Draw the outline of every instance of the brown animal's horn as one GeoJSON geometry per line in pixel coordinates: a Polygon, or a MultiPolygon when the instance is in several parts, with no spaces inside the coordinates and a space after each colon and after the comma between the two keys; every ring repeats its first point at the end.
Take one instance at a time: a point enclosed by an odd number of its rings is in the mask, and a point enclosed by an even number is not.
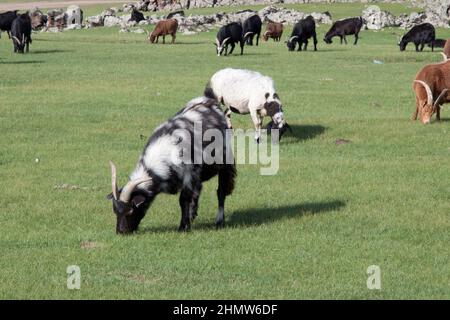
{"type": "Polygon", "coordinates": [[[449,59],[445,53],[444,52],[440,52],[443,57],[444,61],[450,60],[449,59]]]}
{"type": "Polygon", "coordinates": [[[222,42],[221,46],[225,45],[225,44],[230,38],[231,37],[226,37],[228,38],[225,38],[222,42]]]}
{"type": "Polygon", "coordinates": [[[442,100],[449,90],[450,89],[444,89],[440,94],[436,100],[435,101],[433,107],[436,108],[439,104],[441,100],[442,100]]]}
{"type": "Polygon", "coordinates": [[[429,105],[433,105],[433,95],[431,89],[428,84],[427,85],[424,81],[418,80],[413,81],[420,84],[425,88],[425,89],[427,93],[427,104],[429,105]]]}
{"type": "Polygon", "coordinates": [[[270,31],[266,31],[263,35],[263,36],[267,36],[268,35],[272,33],[270,31]]]}
{"type": "Polygon", "coordinates": [[[151,181],[152,179],[148,177],[144,177],[138,179],[129,181],[123,188],[119,198],[120,201],[127,203],[130,201],[131,194],[138,185],[145,182],[151,181]]]}
{"type": "Polygon", "coordinates": [[[111,161],[109,161],[110,166],[111,166],[112,184],[112,193],[115,200],[118,200],[118,192],[117,181],[116,172],[116,168],[113,162],[111,161]]]}

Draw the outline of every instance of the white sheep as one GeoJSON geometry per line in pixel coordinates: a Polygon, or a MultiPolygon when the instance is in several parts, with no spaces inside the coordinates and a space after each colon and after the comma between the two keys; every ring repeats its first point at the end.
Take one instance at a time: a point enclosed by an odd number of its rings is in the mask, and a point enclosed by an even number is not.
{"type": "Polygon", "coordinates": [[[273,128],[283,129],[288,126],[284,119],[282,108],[282,104],[276,92],[272,78],[263,75],[255,71],[240,69],[226,68],[215,73],[211,78],[205,89],[205,96],[215,99],[223,104],[226,108],[225,113],[228,127],[232,129],[231,118],[231,112],[242,114],[246,114],[250,113],[255,129],[255,140],[259,143],[263,118],[267,116],[271,117],[274,125],[273,128]]]}

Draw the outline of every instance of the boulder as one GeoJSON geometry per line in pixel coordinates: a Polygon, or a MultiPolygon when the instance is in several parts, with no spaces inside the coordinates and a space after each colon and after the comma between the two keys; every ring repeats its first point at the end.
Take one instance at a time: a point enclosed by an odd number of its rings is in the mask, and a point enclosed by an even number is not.
{"type": "Polygon", "coordinates": [[[75,5],[71,5],[67,8],[66,12],[67,18],[67,25],[69,26],[73,24],[76,25],[82,25],[83,19],[83,12],[79,6],[75,5]]]}

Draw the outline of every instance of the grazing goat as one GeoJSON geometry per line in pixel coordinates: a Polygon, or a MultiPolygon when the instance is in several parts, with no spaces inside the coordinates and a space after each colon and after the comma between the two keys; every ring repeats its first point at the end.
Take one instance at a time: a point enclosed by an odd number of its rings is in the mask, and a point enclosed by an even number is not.
{"type": "Polygon", "coordinates": [[[355,35],[354,45],[356,45],[358,41],[359,37],[359,33],[363,25],[363,21],[362,17],[356,17],[352,18],[349,18],[338,21],[335,22],[330,29],[326,34],[324,38],[324,42],[328,44],[332,44],[332,38],[338,36],[342,45],[343,41],[347,44],[346,35],[355,35]]]}
{"type": "Polygon", "coordinates": [[[253,15],[244,21],[243,26],[243,36],[244,42],[248,45],[252,46],[253,44],[253,39],[256,35],[256,46],[258,46],[259,42],[260,35],[262,27],[262,23],[261,18],[257,15],[253,15]]]}
{"type": "Polygon", "coordinates": [[[263,39],[264,41],[268,41],[269,38],[271,38],[275,41],[279,42],[282,36],[283,32],[283,24],[281,23],[273,22],[269,22],[266,27],[266,30],[263,35],[263,39]]]}
{"type": "Polygon", "coordinates": [[[316,27],[314,19],[311,15],[301,20],[295,25],[290,38],[286,43],[289,51],[294,51],[297,43],[299,44],[298,51],[302,51],[302,44],[304,44],[304,50],[307,50],[308,39],[312,37],[314,42],[314,51],[317,51],[317,42],[318,44],[316,33],[316,27]]]}
{"type": "Polygon", "coordinates": [[[29,52],[29,44],[32,43],[31,34],[32,30],[31,19],[28,13],[20,14],[13,22],[11,28],[11,37],[13,42],[14,48],[14,53],[24,53],[25,47],[27,52],[29,52]]]}
{"type": "Polygon", "coordinates": [[[232,129],[231,118],[231,112],[242,114],[246,114],[250,113],[255,129],[255,140],[259,143],[263,118],[267,116],[271,117],[275,128],[282,129],[286,124],[280,99],[274,87],[274,83],[271,78],[254,71],[239,69],[226,68],[215,73],[211,78],[205,89],[205,96],[215,99],[223,104],[226,108],[225,113],[227,120],[228,127],[232,129]]]}
{"type": "Polygon", "coordinates": [[[110,161],[112,173],[112,193],[107,197],[113,201],[113,210],[117,217],[116,230],[117,234],[126,234],[136,231],[140,223],[156,196],[160,193],[175,194],[180,192],[181,220],[178,231],[189,231],[192,220],[196,217],[199,199],[202,188],[202,183],[218,175],[218,187],[217,194],[219,207],[216,219],[216,228],[224,225],[224,204],[226,196],[231,194],[234,188],[236,173],[233,155],[230,148],[227,148],[226,137],[227,124],[223,113],[217,101],[204,97],[200,97],[191,101],[172,118],[158,127],[149,139],[129,180],[119,191],[116,181],[116,166],[110,161]],[[217,148],[208,151],[214,153],[212,161],[205,154],[212,144],[217,148]],[[205,136],[213,131],[213,142],[205,136]],[[223,144],[216,145],[222,138],[223,144]]]}
{"type": "Polygon", "coordinates": [[[163,20],[158,22],[155,28],[148,38],[151,43],[158,43],[158,40],[161,35],[163,38],[163,44],[165,44],[165,36],[167,35],[171,35],[172,37],[172,44],[175,42],[176,34],[178,26],[178,21],[175,19],[166,19],[168,20],[163,20]]]}
{"type": "Polygon", "coordinates": [[[0,36],[1,38],[1,33],[2,31],[6,31],[8,35],[9,38],[11,38],[10,34],[12,23],[17,17],[17,10],[15,11],[9,11],[4,13],[0,13],[0,36]]]}
{"type": "Polygon", "coordinates": [[[132,9],[131,16],[129,20],[130,21],[136,21],[134,22],[139,23],[141,21],[145,20],[143,13],[142,13],[134,7],[132,9]]]}
{"type": "Polygon", "coordinates": [[[221,56],[224,50],[224,55],[226,56],[228,52],[228,45],[231,45],[231,49],[229,53],[231,55],[235,47],[235,43],[239,42],[241,49],[241,55],[243,55],[244,42],[243,35],[243,31],[242,27],[239,23],[233,22],[221,27],[218,32],[216,37],[216,41],[215,43],[217,56],[221,56]]]}
{"type": "Polygon", "coordinates": [[[400,51],[405,51],[406,47],[409,42],[413,42],[415,44],[415,48],[416,52],[423,51],[425,44],[430,44],[432,51],[434,51],[435,31],[434,26],[429,23],[426,23],[415,26],[409,31],[400,39],[399,44],[400,51]]]}
{"type": "Polygon", "coordinates": [[[433,114],[436,113],[436,119],[440,121],[440,108],[442,104],[450,102],[450,97],[449,93],[450,87],[450,59],[444,62],[431,64],[425,66],[418,72],[413,83],[413,90],[415,91],[416,101],[416,108],[414,114],[413,112],[412,120],[417,120],[418,113],[420,115],[420,119],[424,125],[425,124],[429,123],[433,114]]]}

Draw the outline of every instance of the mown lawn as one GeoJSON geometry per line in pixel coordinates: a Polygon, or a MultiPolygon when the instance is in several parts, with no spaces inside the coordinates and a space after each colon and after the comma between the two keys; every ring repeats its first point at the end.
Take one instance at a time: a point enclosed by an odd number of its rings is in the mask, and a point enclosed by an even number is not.
{"type": "MultiPolygon", "coordinates": [[[[379,32],[363,31],[359,46],[319,43],[319,52],[288,52],[284,43],[264,42],[258,47],[245,47],[245,56],[216,57],[213,45],[215,31],[187,37],[179,34],[177,45],[150,45],[141,34],[118,34],[118,29],[101,28],[52,34],[36,33],[29,55],[13,55],[11,41],[2,36],[0,43],[0,298],[101,298],[174,299],[236,298],[339,299],[450,298],[450,161],[450,108],[443,108],[443,121],[426,126],[409,120],[415,105],[411,82],[419,68],[428,63],[439,61],[441,56],[426,49],[423,53],[399,52],[396,42],[401,30],[392,29],[379,32]],[[148,136],[155,127],[178,111],[188,100],[201,94],[208,79],[214,72],[227,66],[253,69],[273,77],[295,135],[285,136],[280,145],[280,170],[276,176],[260,176],[258,165],[239,165],[237,187],[226,203],[226,229],[216,231],[213,227],[216,210],[216,179],[205,184],[201,200],[199,215],[188,235],[176,232],[180,216],[177,196],[159,195],[135,235],[123,237],[115,235],[115,217],[105,196],[110,192],[110,172],[108,159],[117,162],[121,184],[134,167],[145,142],[139,135],[148,136]],[[81,268],[81,290],[67,290],[66,267],[75,264],[81,268]],[[382,290],[367,290],[367,270],[371,264],[381,267],[382,290]],[[76,185],[82,189],[54,188],[64,184],[76,185]],[[348,144],[335,144],[336,139],[350,140],[348,144]]],[[[252,128],[250,117],[233,116],[233,125],[238,128],[252,128]]],[[[438,37],[450,37],[450,30],[438,30],[438,37]]],[[[318,33],[321,40],[328,26],[321,26],[318,33]]],[[[327,5],[332,14],[339,6],[327,5]]]]}

